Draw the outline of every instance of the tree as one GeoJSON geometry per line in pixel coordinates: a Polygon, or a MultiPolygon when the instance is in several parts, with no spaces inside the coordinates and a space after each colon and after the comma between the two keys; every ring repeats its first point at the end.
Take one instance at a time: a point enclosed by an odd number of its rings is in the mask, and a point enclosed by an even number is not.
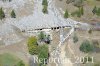
{"type": "Polygon", "coordinates": [[[39,35],[39,39],[40,41],[44,41],[45,37],[45,36],[44,32],[41,31],[39,35]]]}
{"type": "Polygon", "coordinates": [[[44,5],[42,11],[45,15],[46,14],[48,13],[47,7],[48,6],[44,5]]]}
{"type": "Polygon", "coordinates": [[[100,16],[100,8],[99,7],[96,14],[98,15],[96,16],[100,16]]]}
{"type": "Polygon", "coordinates": [[[28,46],[29,52],[31,55],[38,54],[38,45],[36,37],[30,37],[28,40],[28,44],[27,42],[28,46]]]}
{"type": "Polygon", "coordinates": [[[5,16],[3,9],[2,11],[2,9],[1,7],[0,10],[0,18],[1,20],[6,17],[5,16]]]}
{"type": "Polygon", "coordinates": [[[48,4],[47,0],[43,0],[42,3],[42,5],[44,5],[48,6],[48,4]]]}
{"type": "Polygon", "coordinates": [[[97,12],[97,7],[95,6],[92,11],[93,14],[96,14],[97,12]]]}
{"type": "Polygon", "coordinates": [[[49,56],[48,53],[49,53],[48,50],[49,52],[48,47],[47,45],[42,45],[40,46],[39,47],[38,59],[44,59],[46,60],[42,60],[40,64],[40,65],[44,65],[45,64],[44,61],[46,62],[49,56]]]}
{"type": "Polygon", "coordinates": [[[92,44],[89,44],[91,43],[87,40],[86,40],[84,41],[83,41],[79,49],[80,49],[80,51],[87,53],[93,51],[93,49],[94,49],[92,44]]]}
{"type": "Polygon", "coordinates": [[[68,18],[69,16],[68,11],[66,9],[64,16],[64,18],[68,18]]]}
{"type": "Polygon", "coordinates": [[[16,15],[13,9],[11,13],[11,18],[16,18],[16,15]]]}

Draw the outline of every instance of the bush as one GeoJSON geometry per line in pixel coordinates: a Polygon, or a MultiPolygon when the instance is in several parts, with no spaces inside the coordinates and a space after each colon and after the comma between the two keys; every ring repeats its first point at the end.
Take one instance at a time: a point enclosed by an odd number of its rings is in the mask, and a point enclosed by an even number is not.
{"type": "Polygon", "coordinates": [[[5,18],[5,15],[3,10],[2,9],[1,7],[0,9],[0,18],[1,20],[5,18]]]}
{"type": "Polygon", "coordinates": [[[13,9],[11,13],[11,18],[16,18],[16,15],[13,9]]]}
{"type": "Polygon", "coordinates": [[[80,49],[80,51],[87,53],[93,51],[94,48],[93,45],[92,46],[88,40],[84,40],[86,41],[83,41],[79,49],[80,49]]]}
{"type": "Polygon", "coordinates": [[[28,46],[29,52],[31,55],[38,54],[38,45],[36,37],[30,37],[28,40],[28,46]]]}
{"type": "Polygon", "coordinates": [[[74,34],[73,41],[75,43],[79,42],[78,41],[78,37],[75,35],[74,34]]]}

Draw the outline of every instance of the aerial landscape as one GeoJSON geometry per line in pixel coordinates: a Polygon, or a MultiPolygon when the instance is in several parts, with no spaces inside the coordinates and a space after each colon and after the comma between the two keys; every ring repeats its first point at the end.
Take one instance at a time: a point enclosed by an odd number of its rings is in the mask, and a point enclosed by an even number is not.
{"type": "Polygon", "coordinates": [[[100,66],[100,0],[0,0],[0,66],[100,66]]]}

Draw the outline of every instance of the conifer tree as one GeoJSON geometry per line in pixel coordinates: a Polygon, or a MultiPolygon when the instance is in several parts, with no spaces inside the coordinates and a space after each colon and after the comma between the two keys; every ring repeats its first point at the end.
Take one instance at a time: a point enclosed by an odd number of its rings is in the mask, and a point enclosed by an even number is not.
{"type": "Polygon", "coordinates": [[[16,15],[13,9],[11,13],[11,18],[16,18],[16,15]]]}
{"type": "Polygon", "coordinates": [[[97,7],[95,6],[92,11],[93,14],[96,14],[97,12],[97,7]]]}
{"type": "Polygon", "coordinates": [[[5,16],[3,9],[2,11],[2,9],[1,7],[0,10],[0,18],[1,20],[6,17],[5,16]]]}
{"type": "Polygon", "coordinates": [[[42,3],[42,5],[44,5],[48,6],[48,4],[47,0],[43,0],[42,3]]]}
{"type": "Polygon", "coordinates": [[[66,9],[64,16],[64,18],[68,18],[69,16],[68,11],[66,9]]]}

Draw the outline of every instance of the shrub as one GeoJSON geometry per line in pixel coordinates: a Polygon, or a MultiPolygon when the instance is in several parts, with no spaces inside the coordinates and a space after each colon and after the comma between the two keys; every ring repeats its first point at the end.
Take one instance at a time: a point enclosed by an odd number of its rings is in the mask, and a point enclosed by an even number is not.
{"type": "Polygon", "coordinates": [[[94,49],[92,44],[89,44],[91,43],[87,40],[86,40],[84,41],[83,41],[79,49],[80,49],[80,51],[87,53],[93,51],[93,49],[94,49]]]}
{"type": "Polygon", "coordinates": [[[43,62],[45,61],[46,62],[49,56],[48,53],[49,53],[48,50],[48,46],[46,45],[43,45],[39,46],[38,60],[39,59],[44,59],[46,60],[42,60],[40,64],[38,65],[42,65],[47,64],[43,62]]]}
{"type": "Polygon", "coordinates": [[[78,42],[78,37],[75,35],[74,34],[73,41],[74,43],[78,42]]]}
{"type": "Polygon", "coordinates": [[[28,40],[28,44],[27,42],[28,46],[29,52],[31,55],[38,54],[38,45],[36,37],[30,37],[28,40]]]}

